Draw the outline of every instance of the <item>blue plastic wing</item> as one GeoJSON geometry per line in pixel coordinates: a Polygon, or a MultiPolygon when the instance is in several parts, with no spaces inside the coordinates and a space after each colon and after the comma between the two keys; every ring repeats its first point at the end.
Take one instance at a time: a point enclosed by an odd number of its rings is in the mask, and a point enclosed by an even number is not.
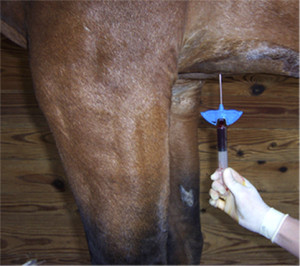
{"type": "Polygon", "coordinates": [[[218,110],[210,110],[203,112],[201,112],[201,114],[206,121],[214,125],[218,125],[217,124],[218,119],[222,118],[226,120],[226,122],[227,126],[228,126],[234,123],[240,118],[243,113],[242,111],[232,110],[226,110],[222,104],[220,104],[218,110]]]}

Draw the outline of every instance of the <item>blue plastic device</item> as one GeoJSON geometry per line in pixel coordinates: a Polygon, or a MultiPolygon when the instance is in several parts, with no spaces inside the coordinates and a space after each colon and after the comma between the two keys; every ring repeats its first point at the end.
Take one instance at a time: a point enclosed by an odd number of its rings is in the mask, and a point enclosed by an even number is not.
{"type": "Polygon", "coordinates": [[[232,110],[225,110],[223,104],[220,104],[218,110],[210,110],[203,112],[201,112],[201,114],[206,121],[216,126],[219,119],[225,119],[226,123],[227,127],[228,126],[234,123],[240,118],[243,113],[242,111],[232,110]]]}
{"type": "Polygon", "coordinates": [[[219,119],[225,119],[226,123],[227,127],[228,126],[234,123],[241,117],[243,113],[242,111],[232,110],[228,110],[224,109],[224,107],[222,103],[222,75],[220,74],[219,73],[220,93],[220,102],[219,109],[217,110],[210,110],[203,112],[201,112],[201,114],[206,121],[216,126],[219,119]]]}

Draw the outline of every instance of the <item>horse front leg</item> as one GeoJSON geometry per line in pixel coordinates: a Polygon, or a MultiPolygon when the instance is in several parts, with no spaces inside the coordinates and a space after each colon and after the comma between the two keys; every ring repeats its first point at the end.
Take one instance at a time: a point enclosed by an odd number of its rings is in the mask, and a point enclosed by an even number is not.
{"type": "Polygon", "coordinates": [[[169,212],[169,234],[168,245],[170,253],[169,260],[169,264],[199,264],[200,260],[203,242],[200,228],[199,195],[199,167],[198,144],[198,137],[197,133],[199,113],[200,95],[200,90],[203,84],[203,81],[182,80],[178,80],[174,86],[172,92],[172,101],[170,125],[170,188],[171,190],[169,212]]]}
{"type": "Polygon", "coordinates": [[[32,2],[28,14],[29,47],[33,77],[37,98],[53,133],[75,198],[80,211],[87,237],[92,263],[97,264],[167,264],[167,222],[169,195],[169,122],[171,88],[177,74],[177,58],[181,35],[184,2],[147,2],[73,1],[71,2],[32,2]]]}

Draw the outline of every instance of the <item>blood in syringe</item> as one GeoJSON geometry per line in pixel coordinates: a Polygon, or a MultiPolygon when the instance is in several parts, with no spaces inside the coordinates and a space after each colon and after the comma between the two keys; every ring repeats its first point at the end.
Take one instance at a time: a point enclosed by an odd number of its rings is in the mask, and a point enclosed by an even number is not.
{"type": "Polygon", "coordinates": [[[222,119],[218,119],[217,124],[217,133],[218,147],[218,151],[227,151],[227,129],[226,120],[221,118],[222,119]]]}

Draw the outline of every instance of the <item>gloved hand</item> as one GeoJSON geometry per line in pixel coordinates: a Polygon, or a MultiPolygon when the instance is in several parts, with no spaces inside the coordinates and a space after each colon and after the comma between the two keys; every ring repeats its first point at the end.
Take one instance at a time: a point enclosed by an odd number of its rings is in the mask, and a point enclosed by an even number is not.
{"type": "Polygon", "coordinates": [[[229,215],[245,228],[254,232],[259,233],[272,240],[274,239],[280,227],[287,215],[285,215],[269,207],[262,199],[255,187],[245,178],[241,176],[231,168],[228,168],[223,171],[218,170],[210,177],[214,181],[209,193],[211,198],[209,202],[213,206],[219,208],[229,215]]]}

